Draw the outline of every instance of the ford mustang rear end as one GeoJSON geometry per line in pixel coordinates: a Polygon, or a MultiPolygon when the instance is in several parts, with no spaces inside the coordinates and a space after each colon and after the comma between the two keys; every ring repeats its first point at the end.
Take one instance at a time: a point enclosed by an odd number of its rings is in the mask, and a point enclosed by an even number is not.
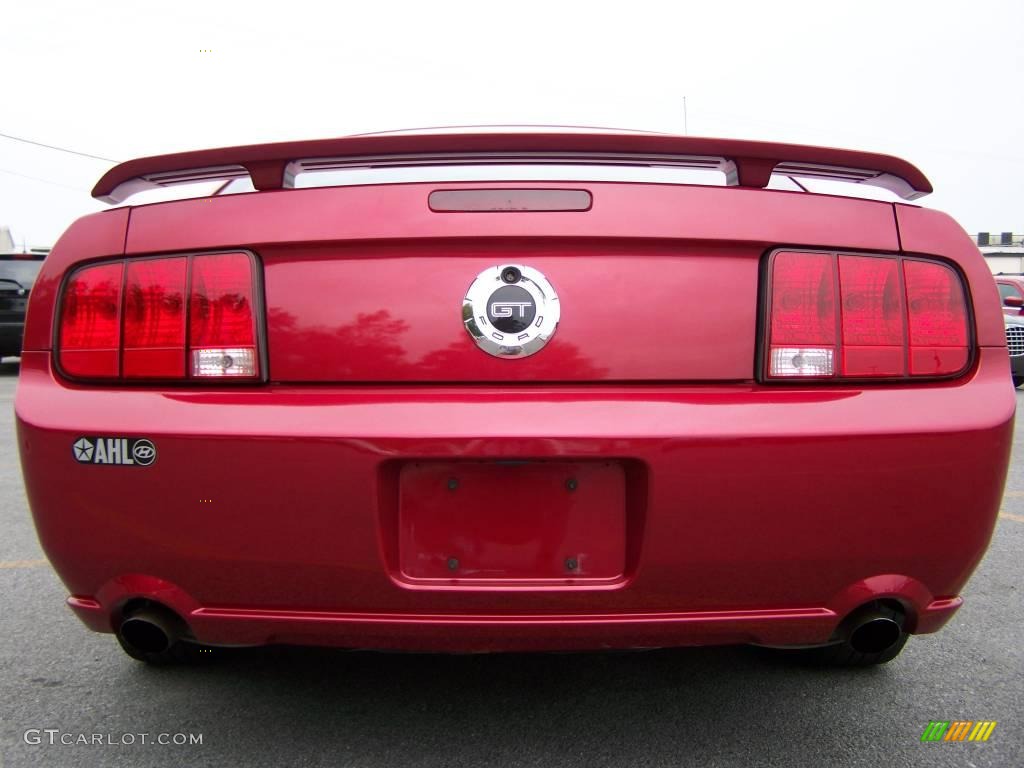
{"type": "Polygon", "coordinates": [[[93,195],[115,203],[143,189],[195,181],[240,179],[250,192],[113,208],[73,223],[46,260],[31,298],[16,405],[24,477],[40,540],[70,593],[69,605],[92,630],[114,632],[133,657],[163,662],[202,647],[280,643],[443,651],[589,649],[744,643],[783,647],[840,663],[867,664],[891,660],[910,634],[935,632],[951,617],[992,533],[1007,470],[1014,404],[999,296],[977,247],[947,215],[907,204],[769,188],[786,176],[880,185],[910,201],[932,189],[918,169],[897,158],[843,150],[647,134],[482,133],[382,135],[192,152],[125,162],[102,178],[93,195]],[[676,171],[719,174],[718,185],[673,183],[661,176],[676,171]],[[303,182],[325,173],[341,180],[326,186],[303,182]]]}

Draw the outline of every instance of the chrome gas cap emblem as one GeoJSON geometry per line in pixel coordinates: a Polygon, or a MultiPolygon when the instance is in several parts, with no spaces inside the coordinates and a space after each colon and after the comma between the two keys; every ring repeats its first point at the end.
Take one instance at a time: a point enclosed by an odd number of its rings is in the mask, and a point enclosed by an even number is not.
{"type": "Polygon", "coordinates": [[[548,280],[538,271],[525,265],[505,264],[489,268],[480,273],[470,286],[463,303],[463,320],[467,331],[479,347],[490,354],[499,357],[525,357],[535,353],[545,346],[555,332],[560,318],[560,309],[558,297],[548,280]]]}

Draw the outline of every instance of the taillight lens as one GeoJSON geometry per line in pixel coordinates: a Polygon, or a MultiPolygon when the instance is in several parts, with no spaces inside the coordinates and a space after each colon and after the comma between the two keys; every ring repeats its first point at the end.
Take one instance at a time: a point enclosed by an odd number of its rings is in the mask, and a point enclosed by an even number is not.
{"type": "Polygon", "coordinates": [[[190,329],[191,375],[206,377],[251,377],[257,374],[255,321],[253,307],[253,287],[250,258],[245,254],[218,254],[194,257],[190,299],[190,329]]]}
{"type": "Polygon", "coordinates": [[[185,375],[185,304],[187,260],[184,256],[178,258],[142,260],[128,263],[125,288],[125,306],[123,372],[126,378],[177,378],[185,375]]]}
{"type": "Polygon", "coordinates": [[[778,253],[775,258],[772,285],[771,340],[770,367],[773,376],[783,377],[830,376],[834,373],[836,346],[836,331],[834,262],[829,254],[778,253]]]}
{"type": "Polygon", "coordinates": [[[963,370],[969,361],[969,328],[965,292],[960,277],[952,268],[940,263],[894,256],[796,252],[778,252],[771,258],[769,274],[768,333],[765,376],[770,379],[805,378],[894,378],[953,375],[963,370]]]}
{"type": "Polygon", "coordinates": [[[66,284],[61,299],[57,356],[61,370],[72,377],[170,380],[209,377],[249,380],[259,378],[258,312],[254,259],[244,252],[140,259],[89,266],[77,270],[66,284]]]}
{"type": "Polygon", "coordinates": [[[940,375],[960,370],[966,365],[968,357],[967,313],[963,289],[958,276],[949,268],[939,264],[920,261],[905,261],[904,266],[908,311],[910,358],[910,374],[915,375],[940,375]]]}
{"type": "Polygon", "coordinates": [[[905,371],[904,313],[898,262],[894,259],[842,255],[838,259],[841,301],[840,305],[842,337],[842,376],[857,377],[902,376],[905,371]]]}
{"type": "Polygon", "coordinates": [[[119,262],[83,268],[76,272],[66,285],[62,297],[59,333],[60,362],[63,370],[73,376],[93,378],[116,378],[119,374],[119,355],[120,351],[123,263],[119,262]]]}

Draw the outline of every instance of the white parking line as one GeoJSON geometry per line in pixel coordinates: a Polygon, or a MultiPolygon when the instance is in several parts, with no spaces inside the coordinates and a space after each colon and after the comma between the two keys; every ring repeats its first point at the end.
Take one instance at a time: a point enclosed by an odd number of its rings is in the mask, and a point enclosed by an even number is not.
{"type": "Polygon", "coordinates": [[[24,569],[44,567],[49,567],[49,562],[44,559],[37,559],[35,560],[22,560],[0,561],[0,569],[24,569]]]}
{"type": "MultiPolygon", "coordinates": [[[[1024,523],[1024,515],[1015,514],[1007,512],[1001,509],[999,512],[999,517],[1012,520],[1018,522],[1024,523]]],[[[1005,490],[1003,496],[1005,498],[1024,498],[1024,491],[1012,490],[1005,490]]]]}

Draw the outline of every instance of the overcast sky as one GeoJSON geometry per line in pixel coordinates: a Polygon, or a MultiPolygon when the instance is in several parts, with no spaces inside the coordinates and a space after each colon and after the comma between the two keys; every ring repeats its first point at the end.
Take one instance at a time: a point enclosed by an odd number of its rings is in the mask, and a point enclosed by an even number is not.
{"type": "MultiPolygon", "coordinates": [[[[919,202],[951,212],[968,231],[1024,230],[1024,4],[1021,0],[958,2],[625,2],[481,2],[276,3],[269,11],[252,2],[34,2],[5,4],[0,132],[114,159],[222,145],[331,136],[408,127],[462,124],[561,124],[607,126],[683,133],[683,96],[687,97],[689,133],[840,146],[896,154],[913,162],[929,176],[937,192],[919,202]]],[[[0,220],[29,245],[50,245],[78,215],[106,207],[90,199],[88,189],[111,164],[0,139],[0,220]]]]}

